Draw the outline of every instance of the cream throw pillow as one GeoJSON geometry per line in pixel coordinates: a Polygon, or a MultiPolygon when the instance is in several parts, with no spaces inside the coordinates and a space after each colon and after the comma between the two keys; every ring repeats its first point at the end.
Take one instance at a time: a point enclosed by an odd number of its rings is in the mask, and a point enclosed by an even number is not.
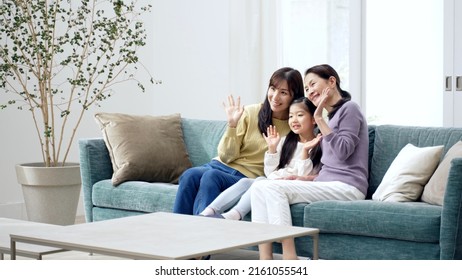
{"type": "Polygon", "coordinates": [[[421,200],[430,204],[443,205],[443,201],[447,183],[450,168],[452,159],[458,157],[462,157],[462,141],[459,141],[450,148],[444,157],[444,158],[424,188],[421,200]]]}
{"type": "Polygon", "coordinates": [[[423,186],[426,184],[438,165],[444,146],[424,147],[420,148],[408,143],[399,153],[390,166],[380,184],[372,197],[373,200],[392,202],[397,202],[416,201],[421,195],[423,191],[423,186]]]}
{"type": "Polygon", "coordinates": [[[180,114],[176,114],[167,116],[142,116],[113,113],[96,113],[95,118],[102,131],[105,142],[110,155],[114,171],[112,179],[113,186],[116,186],[123,182],[133,180],[137,181],[158,182],[177,183],[179,177],[183,171],[191,166],[185,143],[183,139],[180,114]]]}

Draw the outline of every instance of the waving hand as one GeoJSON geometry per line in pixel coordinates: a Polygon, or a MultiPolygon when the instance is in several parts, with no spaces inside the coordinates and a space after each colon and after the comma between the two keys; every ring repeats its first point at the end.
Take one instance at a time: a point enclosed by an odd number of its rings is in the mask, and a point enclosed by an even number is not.
{"type": "Polygon", "coordinates": [[[229,97],[228,95],[228,105],[226,105],[223,101],[223,106],[225,110],[227,117],[229,127],[231,127],[235,128],[244,111],[244,107],[240,105],[240,97],[237,97],[237,101],[235,102],[234,98],[231,94],[229,97]]]}
{"type": "Polygon", "coordinates": [[[263,134],[263,136],[268,146],[268,152],[273,154],[276,153],[276,149],[281,139],[281,138],[275,126],[271,125],[267,128],[267,135],[263,134]]]}

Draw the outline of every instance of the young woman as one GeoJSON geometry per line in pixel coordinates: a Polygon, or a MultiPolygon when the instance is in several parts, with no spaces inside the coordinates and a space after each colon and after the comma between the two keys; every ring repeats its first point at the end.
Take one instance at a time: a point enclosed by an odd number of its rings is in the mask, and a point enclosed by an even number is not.
{"type": "MultiPolygon", "coordinates": [[[[322,64],[308,69],[305,73],[304,81],[306,94],[308,98],[317,108],[314,115],[315,120],[322,135],[321,147],[322,153],[321,161],[322,165],[319,175],[315,177],[313,181],[297,180],[273,181],[258,181],[251,187],[251,201],[252,221],[257,222],[284,225],[292,225],[290,208],[290,204],[301,203],[308,203],[325,200],[362,200],[366,196],[368,184],[368,130],[366,121],[358,105],[351,101],[351,95],[340,88],[340,79],[337,73],[330,65],[322,64]],[[323,117],[324,108],[328,113],[329,123],[323,117]]],[[[282,239],[283,259],[297,259],[294,239],[282,239]]],[[[272,243],[259,245],[260,259],[272,259],[272,243]]]]}
{"type": "MultiPolygon", "coordinates": [[[[317,138],[314,133],[314,129],[316,125],[313,115],[317,108],[305,97],[294,100],[290,106],[288,123],[291,130],[286,137],[281,137],[274,126],[269,126],[265,138],[268,148],[264,158],[264,171],[267,179],[293,179],[301,177],[310,176],[318,173],[320,168],[320,149],[318,144],[320,140],[320,134],[317,138]]],[[[241,220],[251,210],[250,193],[249,189],[254,182],[264,179],[266,177],[259,177],[255,179],[247,178],[243,178],[220,194],[200,215],[237,220],[241,220]],[[238,201],[239,201],[233,208],[225,213],[222,212],[234,205],[238,201]]]]}
{"type": "Polygon", "coordinates": [[[174,213],[199,215],[219,194],[242,178],[255,178],[263,175],[263,160],[266,149],[266,143],[262,135],[270,125],[276,126],[281,135],[285,135],[290,131],[287,121],[289,113],[289,106],[293,99],[303,97],[303,80],[299,71],[286,67],[275,71],[270,79],[264,104],[257,104],[241,107],[239,97],[236,103],[232,95],[228,99],[228,106],[224,105],[227,116],[228,126],[218,146],[218,156],[210,162],[202,166],[188,169],[180,176],[178,190],[173,210],[174,213]]]}

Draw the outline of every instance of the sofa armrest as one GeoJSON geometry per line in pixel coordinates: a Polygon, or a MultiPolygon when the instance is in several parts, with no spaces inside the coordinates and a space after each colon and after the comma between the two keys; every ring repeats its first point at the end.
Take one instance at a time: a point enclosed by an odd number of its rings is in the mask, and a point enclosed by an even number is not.
{"type": "Polygon", "coordinates": [[[462,259],[462,158],[456,158],[452,160],[445,193],[441,217],[440,248],[440,259],[462,259]]]}
{"type": "Polygon", "coordinates": [[[86,221],[89,222],[93,221],[92,208],[93,208],[92,197],[92,188],[95,183],[107,179],[112,179],[113,171],[111,160],[103,138],[89,138],[87,139],[79,139],[79,152],[81,176],[86,221]]]}

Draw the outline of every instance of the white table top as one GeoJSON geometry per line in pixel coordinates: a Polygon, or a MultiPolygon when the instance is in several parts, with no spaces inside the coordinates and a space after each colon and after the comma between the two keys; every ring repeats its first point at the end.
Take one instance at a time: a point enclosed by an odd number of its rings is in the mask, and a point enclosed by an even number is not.
{"type": "Polygon", "coordinates": [[[66,226],[57,228],[52,231],[48,230],[35,230],[29,233],[11,234],[12,241],[23,242],[59,247],[64,249],[91,252],[136,259],[187,259],[200,256],[228,251],[234,249],[243,248],[267,242],[277,241],[286,238],[308,235],[317,236],[319,229],[299,227],[290,227],[231,220],[219,219],[196,216],[159,212],[155,213],[89,223],[66,226]]]}
{"type": "MultiPolygon", "coordinates": [[[[48,224],[32,222],[23,220],[12,219],[6,218],[0,218],[0,252],[9,254],[10,250],[10,233],[27,233],[31,232],[35,230],[40,230],[51,231],[55,228],[61,227],[60,226],[48,224]]],[[[18,244],[17,253],[19,255],[35,258],[40,258],[41,255],[59,252],[63,251],[62,249],[51,247],[45,246],[41,246],[29,244],[22,244],[18,244]]]]}

